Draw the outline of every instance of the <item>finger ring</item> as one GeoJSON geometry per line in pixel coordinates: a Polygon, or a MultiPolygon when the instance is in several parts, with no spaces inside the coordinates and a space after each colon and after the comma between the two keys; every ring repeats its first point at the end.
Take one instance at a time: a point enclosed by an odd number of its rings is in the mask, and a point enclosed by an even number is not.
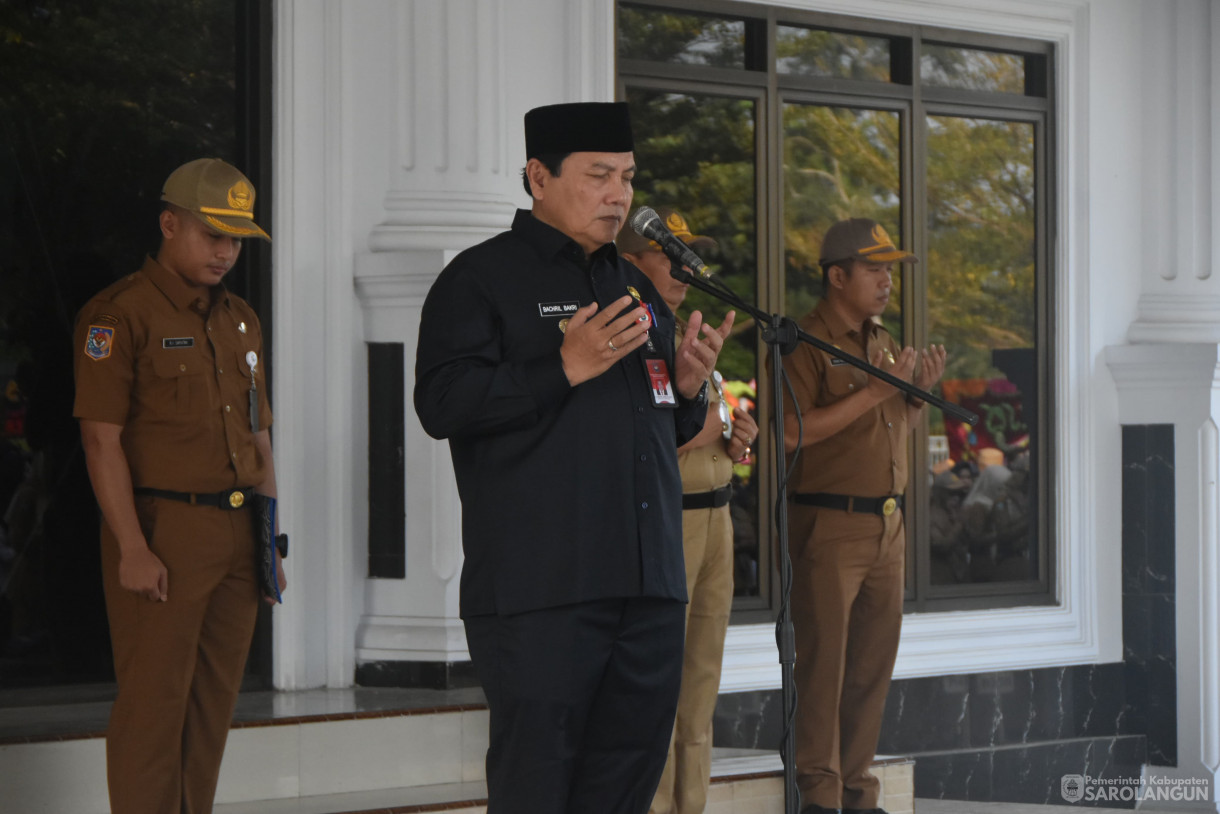
{"type": "Polygon", "coordinates": [[[614,344],[612,340],[608,340],[608,345],[612,352],[616,352],[619,350],[618,349],[614,344]]]}

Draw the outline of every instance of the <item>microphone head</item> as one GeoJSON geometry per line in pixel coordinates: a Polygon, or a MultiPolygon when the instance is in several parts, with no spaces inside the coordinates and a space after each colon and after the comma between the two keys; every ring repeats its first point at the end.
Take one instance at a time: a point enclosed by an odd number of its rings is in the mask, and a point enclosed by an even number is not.
{"type": "Polygon", "coordinates": [[[664,227],[655,211],[649,207],[640,207],[630,220],[631,227],[637,234],[650,239],[655,239],[659,233],[663,233],[664,227]]]}

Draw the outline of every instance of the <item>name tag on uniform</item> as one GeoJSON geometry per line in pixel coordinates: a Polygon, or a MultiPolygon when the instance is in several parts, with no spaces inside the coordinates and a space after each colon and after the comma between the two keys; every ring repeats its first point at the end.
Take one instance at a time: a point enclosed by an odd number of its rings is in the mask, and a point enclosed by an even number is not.
{"type": "Polygon", "coordinates": [[[539,315],[542,317],[569,317],[576,313],[580,307],[579,302],[574,301],[563,302],[538,303],[539,315]]]}
{"type": "Polygon", "coordinates": [[[187,348],[193,347],[195,343],[194,337],[179,337],[175,338],[162,338],[162,346],[164,349],[187,348]]]}

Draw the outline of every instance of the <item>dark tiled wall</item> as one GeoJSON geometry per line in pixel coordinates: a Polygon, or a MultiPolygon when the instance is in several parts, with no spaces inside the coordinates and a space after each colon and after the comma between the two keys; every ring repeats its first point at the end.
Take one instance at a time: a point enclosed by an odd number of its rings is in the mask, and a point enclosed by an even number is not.
{"type": "Polygon", "coordinates": [[[1132,729],[1147,734],[1150,764],[1177,766],[1175,592],[1175,499],[1174,434],[1172,425],[1123,426],[1122,543],[1124,662],[1132,729]]]}
{"type": "MultiPolygon", "coordinates": [[[[916,796],[991,801],[1063,803],[1058,784],[1064,774],[1116,777],[1138,775],[1141,763],[1176,764],[1173,428],[1159,425],[1123,428],[1123,540],[1124,662],[1118,663],[909,679],[894,682],[888,698],[879,754],[916,755],[916,796]]],[[[721,695],[716,711],[715,744],[774,749],[782,735],[782,702],[778,691],[721,695]]]]}

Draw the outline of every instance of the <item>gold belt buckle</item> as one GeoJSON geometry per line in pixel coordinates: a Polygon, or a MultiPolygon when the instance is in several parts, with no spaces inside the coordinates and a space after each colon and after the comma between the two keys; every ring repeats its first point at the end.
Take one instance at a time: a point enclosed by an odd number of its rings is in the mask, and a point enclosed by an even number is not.
{"type": "Polygon", "coordinates": [[[891,497],[885,500],[882,507],[882,512],[884,516],[888,517],[894,513],[897,507],[897,502],[895,498],[891,497]]]}
{"type": "Polygon", "coordinates": [[[236,509],[241,508],[243,505],[245,500],[243,492],[240,490],[233,490],[228,497],[228,501],[231,508],[236,509]]]}

